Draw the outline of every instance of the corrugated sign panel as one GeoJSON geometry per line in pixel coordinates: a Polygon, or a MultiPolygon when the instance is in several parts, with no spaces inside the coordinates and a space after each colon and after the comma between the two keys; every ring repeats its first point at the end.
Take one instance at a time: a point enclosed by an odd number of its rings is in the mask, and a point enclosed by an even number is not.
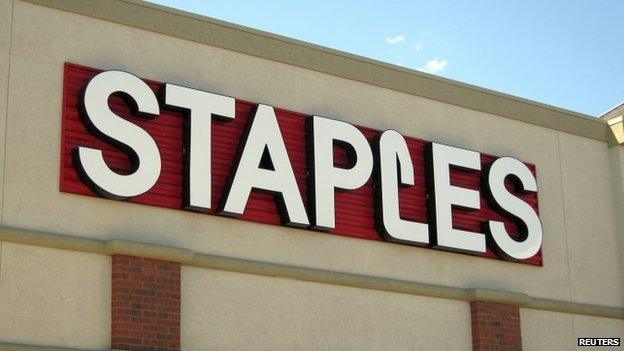
{"type": "MultiPolygon", "coordinates": [[[[102,71],[78,65],[66,63],[64,77],[62,143],[60,190],[69,193],[98,196],[81,181],[75,170],[71,156],[72,150],[78,146],[84,146],[101,149],[108,165],[120,173],[131,171],[130,160],[122,151],[98,139],[87,130],[80,117],[82,109],[81,95],[90,79],[102,71]]],[[[150,120],[134,117],[124,100],[112,95],[108,102],[115,113],[142,127],[155,139],[162,157],[162,170],[159,180],[149,192],[125,201],[182,210],[183,179],[184,125],[182,112],[162,107],[160,116],[150,120]]],[[[236,99],[236,118],[228,123],[213,119],[212,134],[212,215],[217,207],[250,112],[256,103],[236,99]]],[[[336,228],[328,233],[372,240],[382,240],[375,228],[372,180],[364,186],[351,192],[336,192],[336,228]]],[[[307,197],[307,175],[305,123],[309,115],[276,108],[278,121],[304,202],[307,197]]],[[[406,136],[414,166],[416,185],[400,189],[400,207],[402,218],[427,223],[424,147],[429,142],[406,136]]],[[[454,209],[453,219],[455,228],[481,232],[481,224],[488,220],[504,221],[510,233],[518,233],[515,224],[490,208],[483,196],[480,210],[472,211],[454,209]]],[[[239,219],[281,226],[281,221],[273,195],[253,191],[244,214],[239,219]]],[[[481,173],[455,170],[451,172],[451,181],[454,185],[479,190],[481,173]]],[[[538,206],[537,193],[517,195],[537,210],[538,206]]],[[[335,151],[336,165],[345,164],[347,160],[345,152],[337,147],[335,151]]],[[[378,134],[378,130],[362,127],[358,127],[370,141],[378,134]]],[[[542,265],[541,251],[532,258],[521,262],[533,265],[542,265]]],[[[156,81],[144,80],[157,94],[164,84],[156,81]]],[[[483,168],[497,157],[481,154],[483,168]]],[[[495,252],[489,248],[485,257],[498,258],[495,252]]],[[[535,175],[535,166],[528,165],[535,175]]]]}

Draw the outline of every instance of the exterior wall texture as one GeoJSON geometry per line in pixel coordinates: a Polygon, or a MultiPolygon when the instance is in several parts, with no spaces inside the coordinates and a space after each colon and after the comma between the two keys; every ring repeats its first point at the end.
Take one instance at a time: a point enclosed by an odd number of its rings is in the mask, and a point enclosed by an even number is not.
{"type": "MultiPolygon", "coordinates": [[[[1,225],[99,240],[121,239],[185,249],[203,254],[466,289],[478,288],[499,290],[559,301],[624,308],[624,234],[622,228],[623,146],[610,146],[607,142],[373,85],[170,36],[17,0],[0,0],[0,136],[0,169],[1,225]],[[68,61],[102,69],[120,69],[140,76],[328,117],[378,129],[396,129],[403,134],[501,156],[512,156],[536,165],[541,219],[544,231],[543,268],[394,244],[356,239],[76,195],[59,192],[60,137],[63,63],[68,61]]],[[[439,349],[468,350],[472,347],[470,308],[467,302],[183,266],[181,270],[181,347],[185,350],[224,349],[414,349],[434,345],[439,349]]],[[[111,260],[109,256],[35,247],[0,242],[0,315],[12,318],[0,318],[0,342],[94,349],[111,348],[111,260]]],[[[520,308],[522,342],[524,350],[571,349],[577,337],[624,336],[624,320],[520,308]]]]}
{"type": "Polygon", "coordinates": [[[288,350],[297,349],[324,350],[413,350],[435,345],[441,349],[456,350],[471,350],[470,311],[468,303],[321,284],[227,272],[189,267],[182,267],[182,348],[186,350],[247,350],[270,349],[288,350]]]}
{"type": "Polygon", "coordinates": [[[111,262],[110,257],[71,251],[52,249],[1,242],[0,248],[0,341],[5,342],[91,349],[103,349],[110,347],[110,310],[111,262]]]}
{"type": "MultiPolygon", "coordinates": [[[[621,335],[624,328],[624,321],[615,319],[591,317],[562,313],[550,312],[528,309],[520,309],[520,314],[523,346],[523,350],[529,351],[536,350],[573,350],[577,345],[577,338],[589,335],[621,335]]],[[[585,349],[580,346],[579,350],[585,349]]]]}

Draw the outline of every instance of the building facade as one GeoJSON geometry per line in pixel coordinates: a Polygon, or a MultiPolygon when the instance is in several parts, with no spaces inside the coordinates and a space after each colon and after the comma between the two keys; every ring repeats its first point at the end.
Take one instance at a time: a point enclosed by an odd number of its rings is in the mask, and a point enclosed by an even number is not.
{"type": "MultiPolygon", "coordinates": [[[[0,350],[298,350],[567,350],[579,347],[579,338],[620,338],[624,337],[624,155],[621,115],[595,118],[255,30],[134,0],[78,1],[0,0],[0,151],[0,350]],[[378,205],[383,169],[377,138],[387,129],[403,136],[412,155],[415,188],[420,184],[419,207],[398,199],[395,214],[399,225],[428,224],[424,236],[398,235],[376,216],[390,205],[378,205]],[[198,92],[225,107],[208,113],[240,123],[238,132],[221,129],[223,119],[212,122],[212,159],[202,175],[212,175],[213,188],[194,189],[192,159],[211,153],[192,153],[192,127],[192,101],[174,97],[175,86],[188,97],[198,92]],[[116,132],[128,126],[118,125],[107,132],[89,106],[89,85],[97,92],[126,92],[134,102],[110,100],[113,111],[136,109],[153,114],[125,143],[116,132]],[[460,161],[447,163],[449,189],[462,187],[482,195],[472,207],[449,194],[449,227],[442,229],[441,191],[430,141],[478,158],[471,174],[460,161]],[[524,200],[526,217],[484,197],[494,187],[483,178],[497,159],[519,159],[521,191],[507,190],[524,200]],[[350,144],[325,166],[327,172],[364,167],[360,185],[354,171],[346,176],[320,177],[320,149],[304,147],[344,127],[345,133],[326,140],[350,144]],[[243,172],[247,145],[277,131],[276,144],[261,143],[253,170],[268,177],[246,177],[251,193],[236,210],[236,175],[243,172]],[[112,189],[155,161],[137,151],[153,139],[161,156],[154,181],[139,192],[112,189]],[[107,186],[77,149],[104,150],[104,161],[126,179],[107,186]],[[461,230],[477,233],[484,250],[443,240],[443,235],[461,230]],[[485,229],[497,217],[514,239],[505,246],[485,229]],[[284,182],[269,182],[283,165],[293,165],[284,182]],[[111,86],[94,84],[106,71],[117,74],[111,86]],[[321,203],[321,188],[332,180],[331,199],[321,203]],[[535,239],[540,232],[537,251],[515,245],[535,239]],[[279,163],[281,143],[285,141],[289,163],[279,163]],[[332,128],[308,128],[315,115],[319,120],[332,128]],[[260,186],[273,194],[255,195],[260,186]],[[142,136],[146,144],[131,144],[142,136]]],[[[396,150],[389,165],[402,168],[393,186],[410,185],[406,160],[396,150]]]]}

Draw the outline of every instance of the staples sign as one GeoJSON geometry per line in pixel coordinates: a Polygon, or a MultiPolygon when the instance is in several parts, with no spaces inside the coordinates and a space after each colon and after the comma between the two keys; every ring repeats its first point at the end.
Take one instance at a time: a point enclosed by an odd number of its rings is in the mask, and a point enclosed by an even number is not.
{"type": "Polygon", "coordinates": [[[317,232],[421,246],[541,266],[542,227],[539,216],[535,167],[512,157],[496,157],[459,147],[407,137],[395,130],[380,131],[354,125],[337,119],[294,112],[177,84],[143,80],[130,73],[115,70],[103,71],[67,63],[64,76],[61,191],[207,214],[231,217],[262,223],[309,229],[317,232]]]}

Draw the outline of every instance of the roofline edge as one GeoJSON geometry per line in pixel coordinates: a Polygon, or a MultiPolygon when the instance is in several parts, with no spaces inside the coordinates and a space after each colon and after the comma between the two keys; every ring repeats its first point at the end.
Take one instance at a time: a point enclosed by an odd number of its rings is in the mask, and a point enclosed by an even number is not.
{"type": "Polygon", "coordinates": [[[611,136],[607,123],[602,119],[459,82],[309,43],[199,15],[139,0],[103,0],[95,2],[84,2],[68,0],[23,0],[30,3],[57,9],[174,37],[254,56],[372,85],[504,117],[609,143],[611,136]]]}

